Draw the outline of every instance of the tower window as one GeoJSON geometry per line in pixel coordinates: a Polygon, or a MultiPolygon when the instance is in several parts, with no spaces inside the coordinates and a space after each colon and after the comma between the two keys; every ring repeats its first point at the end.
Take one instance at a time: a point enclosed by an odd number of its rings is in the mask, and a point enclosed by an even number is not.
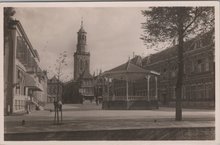
{"type": "Polygon", "coordinates": [[[83,61],[81,59],[80,64],[80,68],[82,71],[83,67],[83,61]]]}
{"type": "Polygon", "coordinates": [[[202,60],[200,59],[198,60],[197,61],[197,71],[200,72],[202,71],[202,60]]]}
{"type": "Polygon", "coordinates": [[[207,57],[205,60],[205,71],[209,71],[209,59],[207,57]]]}
{"type": "Polygon", "coordinates": [[[85,66],[86,64],[86,69],[88,66],[88,62],[86,60],[85,66]]]}

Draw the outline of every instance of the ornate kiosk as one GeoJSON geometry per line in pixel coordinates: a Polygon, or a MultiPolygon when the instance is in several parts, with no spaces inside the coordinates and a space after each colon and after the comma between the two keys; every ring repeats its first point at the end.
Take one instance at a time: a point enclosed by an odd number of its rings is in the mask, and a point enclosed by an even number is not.
{"type": "Polygon", "coordinates": [[[102,74],[103,80],[103,104],[102,108],[105,109],[114,109],[112,110],[123,109],[127,110],[132,109],[157,109],[158,107],[158,83],[157,81],[160,74],[154,71],[152,71],[146,70],[130,62],[130,59],[129,61],[119,66],[108,71],[106,71],[102,74]]]}

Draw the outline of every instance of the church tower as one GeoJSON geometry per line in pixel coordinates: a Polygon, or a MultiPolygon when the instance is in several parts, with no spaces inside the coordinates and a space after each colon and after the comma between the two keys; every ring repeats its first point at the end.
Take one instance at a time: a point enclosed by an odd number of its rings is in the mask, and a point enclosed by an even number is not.
{"type": "Polygon", "coordinates": [[[81,75],[86,74],[90,74],[90,53],[87,48],[86,37],[87,32],[84,30],[83,25],[83,21],[81,21],[81,27],[77,34],[78,34],[77,41],[77,48],[75,53],[74,54],[74,80],[77,80],[81,75]]]}

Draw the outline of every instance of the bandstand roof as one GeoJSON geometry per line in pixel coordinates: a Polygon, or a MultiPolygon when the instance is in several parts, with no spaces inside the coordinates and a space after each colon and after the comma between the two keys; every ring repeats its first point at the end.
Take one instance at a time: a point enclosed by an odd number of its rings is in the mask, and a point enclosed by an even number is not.
{"type": "Polygon", "coordinates": [[[107,77],[114,78],[112,79],[127,80],[135,80],[142,79],[146,77],[146,75],[160,75],[160,74],[154,71],[147,70],[134,64],[130,62],[130,59],[129,61],[121,65],[110,70],[106,71],[102,74],[102,76],[107,77]]]}

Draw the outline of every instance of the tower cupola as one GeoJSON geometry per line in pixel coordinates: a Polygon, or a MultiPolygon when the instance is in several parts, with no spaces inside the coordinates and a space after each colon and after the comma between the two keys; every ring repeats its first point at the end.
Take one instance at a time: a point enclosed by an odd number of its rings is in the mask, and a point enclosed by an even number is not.
{"type": "Polygon", "coordinates": [[[78,30],[78,35],[77,48],[77,52],[81,53],[82,51],[82,53],[87,51],[86,48],[86,38],[87,40],[86,36],[87,32],[84,30],[83,25],[83,21],[81,21],[81,27],[79,31],[78,30]]]}

